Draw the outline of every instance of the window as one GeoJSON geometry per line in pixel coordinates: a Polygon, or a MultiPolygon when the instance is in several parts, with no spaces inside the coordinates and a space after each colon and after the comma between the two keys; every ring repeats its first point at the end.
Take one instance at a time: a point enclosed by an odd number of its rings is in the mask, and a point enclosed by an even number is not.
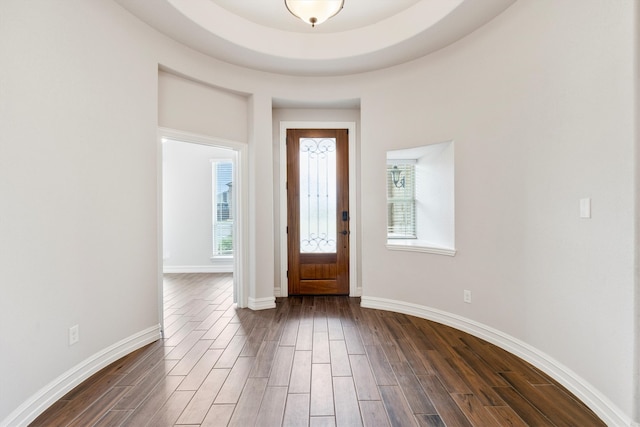
{"type": "Polygon", "coordinates": [[[388,211],[387,220],[387,235],[389,239],[416,239],[416,211],[415,188],[415,161],[407,160],[389,160],[387,166],[387,207],[388,211]]]}
{"type": "Polygon", "coordinates": [[[233,202],[233,162],[226,160],[217,160],[212,162],[213,206],[213,256],[233,256],[233,246],[234,211],[233,202]]]}
{"type": "Polygon", "coordinates": [[[391,250],[401,250],[434,253],[453,256],[456,252],[455,247],[454,218],[454,145],[451,141],[408,149],[387,151],[387,248],[391,250]]]}

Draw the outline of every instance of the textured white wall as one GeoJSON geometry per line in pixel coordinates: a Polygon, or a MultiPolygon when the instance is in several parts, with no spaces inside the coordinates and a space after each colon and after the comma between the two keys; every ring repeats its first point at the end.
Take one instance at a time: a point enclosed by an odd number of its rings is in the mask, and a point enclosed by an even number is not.
{"type": "Polygon", "coordinates": [[[365,295],[411,302],[457,314],[503,331],[535,347],[571,369],[631,416],[634,400],[634,274],[634,41],[633,2],[526,1],[517,3],[491,23],[460,42],[422,60],[376,74],[378,87],[362,100],[363,146],[362,156],[363,248],[363,284],[365,295]],[[454,138],[456,146],[456,258],[385,251],[383,176],[384,151],[454,138]],[[579,199],[592,197],[593,219],[579,218],[579,199]],[[463,289],[473,290],[473,304],[463,304],[463,289]],[[391,288],[388,283],[403,283],[391,288]]]}
{"type": "Polygon", "coordinates": [[[240,142],[247,142],[248,126],[248,97],[197,82],[166,72],[160,71],[158,81],[158,120],[161,127],[184,131],[206,136],[240,142]]]}
{"type": "Polygon", "coordinates": [[[0,268],[2,272],[0,307],[0,421],[20,405],[61,374],[117,342],[158,324],[156,202],[157,63],[146,53],[145,28],[111,1],[0,1],[0,105],[0,268]],[[67,336],[69,326],[79,324],[81,342],[69,348],[67,336]]]}
{"type": "Polygon", "coordinates": [[[433,307],[500,330],[557,359],[631,418],[639,397],[635,392],[634,343],[637,339],[634,285],[634,151],[635,77],[633,68],[636,15],[632,1],[568,0],[519,1],[491,23],[456,44],[410,64],[361,75],[324,78],[305,78],[254,72],[212,60],[151,31],[108,0],[51,2],[7,0],[0,3],[0,56],[5,67],[0,67],[0,191],[2,207],[0,269],[3,273],[0,326],[0,362],[0,420],[59,374],[109,345],[157,322],[156,288],[157,70],[159,64],[212,86],[249,95],[247,137],[250,148],[250,296],[268,299],[274,284],[274,158],[271,98],[324,103],[341,99],[361,99],[360,192],[363,294],[433,307]],[[456,257],[429,254],[392,252],[385,250],[385,151],[453,139],[456,143],[456,257]],[[593,199],[593,219],[579,219],[577,201],[585,196],[593,199]],[[83,341],[72,348],[66,346],[67,327],[79,322],[83,341]],[[473,290],[473,305],[462,302],[462,289],[473,290]]]}

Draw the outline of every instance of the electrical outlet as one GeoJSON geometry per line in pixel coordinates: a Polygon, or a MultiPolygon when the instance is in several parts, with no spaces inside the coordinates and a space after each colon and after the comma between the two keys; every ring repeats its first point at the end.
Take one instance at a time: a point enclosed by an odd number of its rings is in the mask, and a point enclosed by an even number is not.
{"type": "Polygon", "coordinates": [[[464,294],[463,298],[465,303],[469,303],[470,304],[472,299],[472,295],[470,290],[464,290],[464,294]]]}
{"type": "Polygon", "coordinates": [[[71,346],[79,342],[80,337],[79,336],[79,325],[74,325],[69,328],[68,334],[69,346],[71,346]]]}

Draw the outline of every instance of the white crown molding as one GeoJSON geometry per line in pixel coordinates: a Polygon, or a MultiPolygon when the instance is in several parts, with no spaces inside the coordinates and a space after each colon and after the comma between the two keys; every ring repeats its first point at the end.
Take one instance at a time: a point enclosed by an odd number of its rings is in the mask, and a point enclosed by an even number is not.
{"type": "Polygon", "coordinates": [[[6,418],[0,422],[0,427],[7,427],[26,426],[50,406],[75,387],[100,370],[128,354],[161,338],[161,328],[158,324],[128,337],[108,347],[86,359],[56,378],[24,402],[6,418]]]}
{"type": "Polygon", "coordinates": [[[254,298],[248,297],[248,308],[255,311],[276,308],[275,297],[254,298]]]}
{"type": "Polygon", "coordinates": [[[530,363],[552,377],[569,390],[598,415],[607,425],[618,426],[638,427],[638,424],[634,422],[606,397],[594,387],[570,369],[543,352],[516,338],[481,323],[450,313],[433,308],[405,302],[375,297],[361,296],[361,307],[384,310],[406,314],[434,321],[461,330],[498,346],[530,363]]]}

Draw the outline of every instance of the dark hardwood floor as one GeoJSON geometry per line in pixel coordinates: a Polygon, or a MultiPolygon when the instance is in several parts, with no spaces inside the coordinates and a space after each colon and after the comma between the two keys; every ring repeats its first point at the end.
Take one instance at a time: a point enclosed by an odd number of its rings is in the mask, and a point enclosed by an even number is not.
{"type": "Polygon", "coordinates": [[[361,308],[357,297],[295,297],[278,299],[276,309],[255,312],[248,309],[235,309],[232,303],[232,277],[226,274],[171,274],[165,276],[165,338],[134,352],[102,370],[63,397],[33,422],[35,426],[328,426],[605,426],[590,410],[553,380],[522,360],[494,346],[462,332],[430,321],[401,314],[361,308]]]}

